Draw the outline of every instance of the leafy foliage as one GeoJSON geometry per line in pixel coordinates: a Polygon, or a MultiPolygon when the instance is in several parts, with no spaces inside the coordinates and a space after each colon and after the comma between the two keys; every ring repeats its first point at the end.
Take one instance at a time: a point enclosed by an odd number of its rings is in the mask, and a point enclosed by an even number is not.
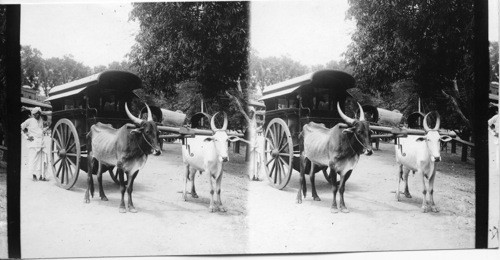
{"type": "Polygon", "coordinates": [[[499,49],[498,42],[490,42],[489,53],[490,51],[490,82],[498,82],[499,80],[499,49]]]}
{"type": "Polygon", "coordinates": [[[185,92],[178,88],[180,83],[194,81],[198,83],[196,90],[193,94],[201,94],[204,98],[213,99],[224,90],[236,87],[236,83],[239,78],[246,79],[249,30],[248,2],[187,2],[177,3],[170,2],[166,3],[142,3],[134,4],[130,19],[140,21],[140,31],[136,38],[137,43],[133,47],[129,57],[149,92],[157,93],[162,92],[169,96],[177,96],[185,92]]]}
{"type": "Polygon", "coordinates": [[[44,59],[41,52],[37,49],[30,46],[22,46],[21,49],[22,84],[30,86],[34,89],[42,91],[47,96],[52,87],[76,80],[88,76],[92,74],[90,67],[86,66],[82,63],[77,61],[70,55],[66,55],[62,58],[52,57],[54,58],[44,59]]]}
{"type": "Polygon", "coordinates": [[[354,75],[360,88],[369,93],[383,95],[388,100],[393,97],[393,83],[402,83],[407,86],[411,86],[412,92],[421,96],[426,111],[437,110],[443,115],[451,115],[444,117],[443,127],[459,129],[463,126],[470,129],[471,125],[469,120],[473,115],[473,105],[472,98],[474,94],[473,61],[472,53],[473,41],[473,0],[452,0],[448,1],[430,0],[407,0],[395,1],[385,0],[371,1],[349,0],[348,18],[356,20],[357,29],[352,38],[353,42],[348,48],[346,55],[347,64],[354,68],[354,75]]]}
{"type": "Polygon", "coordinates": [[[309,68],[299,62],[292,60],[289,56],[273,57],[260,58],[255,51],[252,51],[250,55],[250,66],[249,66],[251,77],[251,83],[253,87],[261,88],[261,91],[266,86],[274,84],[299,76],[303,75],[309,72],[309,68]]]}

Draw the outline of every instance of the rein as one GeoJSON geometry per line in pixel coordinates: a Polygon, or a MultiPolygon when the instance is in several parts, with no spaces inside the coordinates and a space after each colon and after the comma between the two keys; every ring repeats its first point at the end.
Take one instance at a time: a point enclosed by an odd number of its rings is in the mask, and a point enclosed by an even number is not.
{"type": "MultiPolygon", "coordinates": [[[[357,135],[353,132],[353,134],[358,143],[365,149],[368,150],[368,148],[358,139],[357,135]]],[[[355,151],[351,144],[351,142],[349,142],[349,144],[352,150],[356,153],[357,153],[356,150],[355,151]]]]}
{"type": "MultiPolygon", "coordinates": [[[[141,133],[141,134],[143,138],[150,147],[150,148],[154,148],[153,147],[149,141],[145,138],[144,133],[141,133]]],[[[144,152],[139,143],[138,144],[136,139],[136,143],[143,154],[147,155],[148,154],[144,152]]]]}

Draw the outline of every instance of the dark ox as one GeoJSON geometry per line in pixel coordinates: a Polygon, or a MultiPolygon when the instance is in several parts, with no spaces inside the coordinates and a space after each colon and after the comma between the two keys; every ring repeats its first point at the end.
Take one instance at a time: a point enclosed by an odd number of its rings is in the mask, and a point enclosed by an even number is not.
{"type": "Polygon", "coordinates": [[[98,164],[97,172],[99,187],[99,192],[101,200],[107,201],[108,200],[104,193],[102,185],[102,173],[116,166],[120,184],[121,199],[119,210],[122,214],[126,212],[124,200],[125,189],[128,194],[128,210],[133,213],[137,212],[133,204],[132,198],[133,184],[138,172],[145,164],[149,154],[160,155],[161,151],[158,145],[157,138],[157,128],[152,119],[150,108],[146,105],[148,112],[147,120],[142,120],[132,115],[125,103],[125,109],[128,116],[133,122],[137,128],[131,130],[125,125],[118,129],[113,128],[108,124],[97,123],[91,127],[90,131],[87,135],[87,145],[92,148],[89,152],[88,187],[85,194],[85,202],[89,204],[89,191],[93,198],[94,189],[92,173],[94,164],[98,164]],[[124,173],[127,177],[127,181],[124,180],[124,173]]]}
{"type": "Polygon", "coordinates": [[[332,213],[337,213],[339,209],[345,213],[349,212],[344,203],[344,196],[345,184],[357,163],[361,154],[371,155],[372,151],[370,139],[369,123],[365,119],[364,112],[359,102],[360,116],[359,120],[353,119],[344,114],[337,103],[338,112],[342,119],[348,124],[348,128],[342,129],[339,124],[330,129],[321,124],[311,122],[304,126],[299,138],[300,147],[303,148],[300,159],[300,179],[301,187],[298,192],[297,197],[297,203],[302,203],[302,192],[305,198],[307,190],[306,188],[305,173],[309,170],[312,189],[312,196],[314,200],[319,201],[320,199],[316,192],[315,183],[315,172],[330,168],[330,175],[333,185],[333,202],[331,208],[332,213]],[[336,198],[337,190],[339,190],[340,196],[339,208],[337,208],[336,198]],[[337,184],[337,174],[340,174],[340,180],[337,184]]]}

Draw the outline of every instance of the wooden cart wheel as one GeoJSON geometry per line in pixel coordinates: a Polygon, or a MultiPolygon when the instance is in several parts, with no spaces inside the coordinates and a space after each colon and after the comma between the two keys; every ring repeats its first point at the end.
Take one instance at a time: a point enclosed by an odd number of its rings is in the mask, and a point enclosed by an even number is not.
{"type": "Polygon", "coordinates": [[[290,179],[293,168],[292,165],[294,155],[292,137],[289,129],[285,121],[279,118],[275,118],[269,122],[265,134],[265,150],[264,161],[267,175],[270,182],[275,188],[282,189],[287,185],[290,179]]]}
{"type": "Polygon", "coordinates": [[[75,127],[71,121],[67,119],[60,119],[53,128],[52,132],[51,147],[50,160],[54,177],[58,186],[69,190],[76,182],[79,173],[81,152],[80,141],[75,127]]]}

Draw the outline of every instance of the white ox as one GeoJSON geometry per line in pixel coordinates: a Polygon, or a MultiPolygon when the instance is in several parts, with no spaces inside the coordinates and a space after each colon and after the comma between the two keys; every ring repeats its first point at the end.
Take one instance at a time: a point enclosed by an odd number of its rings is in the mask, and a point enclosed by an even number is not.
{"type": "Polygon", "coordinates": [[[211,136],[196,136],[192,138],[185,138],[182,150],[183,161],[186,166],[185,183],[183,194],[184,201],[187,201],[187,185],[189,180],[191,184],[191,196],[197,198],[194,181],[196,171],[207,172],[211,188],[210,191],[211,196],[209,209],[211,213],[217,211],[225,212],[226,210],[222,205],[220,196],[221,190],[221,183],[223,172],[223,163],[228,161],[228,141],[234,142],[240,139],[237,137],[228,137],[226,130],[227,128],[227,116],[224,112],[224,123],[222,129],[216,129],[214,120],[218,113],[211,118],[211,127],[214,134],[211,136]],[[217,198],[214,202],[214,192],[217,192],[217,198]],[[213,180],[216,183],[214,191],[213,180]]]}
{"type": "Polygon", "coordinates": [[[446,135],[440,135],[438,131],[440,124],[440,117],[438,113],[435,126],[433,129],[428,128],[427,117],[430,113],[429,113],[424,116],[423,124],[426,134],[423,136],[410,135],[404,138],[398,138],[398,143],[395,147],[396,161],[399,165],[398,174],[398,186],[396,192],[396,198],[399,202],[400,188],[401,180],[404,180],[405,185],[405,189],[404,193],[407,198],[412,198],[408,189],[408,176],[410,171],[416,172],[422,177],[423,192],[422,210],[424,213],[428,211],[426,196],[427,192],[429,193],[429,203],[432,211],[437,212],[439,211],[433,199],[433,188],[436,170],[436,162],[441,161],[440,150],[440,141],[447,142],[451,140],[451,137],[446,135]],[[425,179],[429,180],[427,189],[425,179]]]}

